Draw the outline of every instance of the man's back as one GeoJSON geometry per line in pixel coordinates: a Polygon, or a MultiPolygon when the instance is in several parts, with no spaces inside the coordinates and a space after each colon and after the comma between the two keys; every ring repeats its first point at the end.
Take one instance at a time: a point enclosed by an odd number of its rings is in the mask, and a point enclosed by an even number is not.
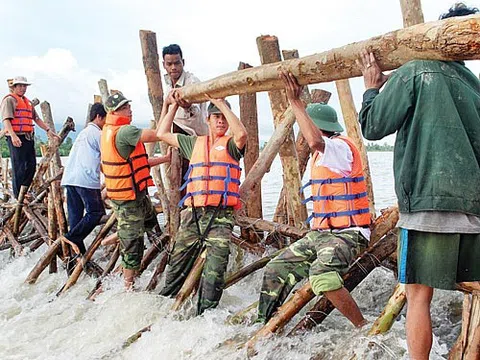
{"type": "Polygon", "coordinates": [[[394,158],[395,184],[401,212],[412,212],[429,210],[446,211],[456,211],[480,216],[480,195],[472,183],[480,183],[480,81],[460,62],[422,61],[418,60],[409,62],[398,69],[390,78],[382,92],[372,100],[364,99],[364,107],[359,115],[364,136],[368,139],[375,140],[397,131],[394,158]]]}
{"type": "Polygon", "coordinates": [[[89,123],[86,128],[81,131],[72,147],[62,181],[62,186],[67,185],[76,186],[94,189],[100,189],[100,143],[101,129],[96,125],[92,123],[89,123]]]}

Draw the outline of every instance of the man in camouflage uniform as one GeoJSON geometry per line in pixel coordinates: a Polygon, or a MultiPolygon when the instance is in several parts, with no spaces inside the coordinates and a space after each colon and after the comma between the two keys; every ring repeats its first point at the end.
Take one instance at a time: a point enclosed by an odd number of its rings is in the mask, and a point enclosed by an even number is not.
{"type": "MultiPolygon", "coordinates": [[[[149,174],[150,167],[170,161],[170,155],[149,158],[139,165],[134,165],[143,156],[132,156],[141,144],[159,141],[156,130],[141,129],[131,124],[132,118],[132,113],[129,100],[119,92],[108,97],[105,103],[105,109],[107,113],[106,123],[102,131],[101,146],[101,155],[102,171],[105,175],[105,181],[107,189],[107,194],[111,199],[114,211],[117,217],[118,225],[118,236],[120,240],[120,248],[125,286],[128,291],[133,287],[134,281],[140,267],[144,250],[144,232],[153,234],[155,227],[159,231],[156,213],[151,202],[148,192],[148,186],[154,185],[149,174]],[[126,166],[134,175],[132,187],[123,188],[115,183],[119,179],[132,177],[132,175],[115,174],[115,170],[121,167],[126,166]],[[135,178],[142,170],[146,171],[145,177],[141,181],[135,178]],[[125,199],[126,196],[118,197],[125,192],[132,192],[131,199],[125,199]],[[120,127],[112,138],[108,137],[115,127],[120,127]],[[119,159],[111,158],[114,153],[118,153],[119,159]]],[[[142,154],[146,152],[142,144],[142,154]]]]}
{"type": "MultiPolygon", "coordinates": [[[[197,197],[191,196],[191,202],[181,213],[181,221],[169,262],[165,285],[159,295],[174,296],[178,293],[198,256],[206,249],[206,258],[198,291],[199,296],[197,310],[197,315],[201,314],[207,309],[216,307],[220,300],[224,285],[224,276],[228,262],[230,239],[234,224],[233,211],[235,206],[223,206],[221,201],[213,205],[201,206],[197,201],[197,197]]],[[[179,148],[181,155],[195,165],[194,158],[194,150],[198,141],[205,141],[208,147],[209,156],[216,150],[225,154],[237,164],[243,155],[247,134],[243,125],[235,114],[231,111],[230,106],[225,100],[211,99],[211,103],[208,108],[208,115],[209,137],[199,137],[171,133],[172,123],[178,105],[175,100],[175,96],[172,92],[164,104],[163,114],[166,114],[162,120],[159,131],[160,139],[172,146],[179,148]],[[230,127],[232,136],[227,140],[225,134],[230,127]],[[226,146],[218,146],[221,139],[226,142],[226,146]]],[[[203,168],[213,169],[214,165],[204,165],[203,168]]],[[[191,189],[187,186],[187,199],[191,189]]],[[[205,162],[212,164],[210,157],[205,162]]],[[[192,180],[191,173],[186,183],[192,180]]],[[[189,173],[195,171],[191,167],[189,173]]],[[[206,198],[214,196],[208,194],[206,198]]],[[[212,184],[209,178],[208,183],[212,184]]]]}
{"type": "MultiPolygon", "coordinates": [[[[308,277],[313,290],[316,295],[324,294],[341,313],[345,316],[357,327],[363,326],[365,321],[357,305],[349,293],[343,286],[342,276],[346,273],[354,260],[367,246],[370,233],[368,225],[371,220],[368,211],[368,201],[366,197],[362,202],[365,209],[360,210],[361,218],[356,218],[351,214],[347,220],[347,225],[335,228],[336,221],[328,217],[336,218],[337,214],[322,209],[321,214],[315,214],[315,202],[314,206],[314,220],[312,228],[317,229],[310,232],[303,238],[292,244],[267,264],[264,274],[258,309],[258,322],[267,322],[286,299],[293,288],[298,282],[308,277]]],[[[312,180],[314,168],[317,167],[340,174],[340,182],[353,176],[354,169],[359,169],[358,151],[352,149],[347,141],[337,136],[343,129],[338,122],[335,110],[324,104],[310,104],[306,110],[300,98],[301,88],[291,73],[282,73],[281,77],[285,85],[288,99],[295,114],[300,128],[314,154],[312,160],[312,180]]],[[[327,179],[316,179],[317,183],[321,184],[318,193],[314,194],[312,188],[312,197],[326,198],[323,186],[327,179]]],[[[329,206],[327,202],[339,196],[334,196],[322,200],[321,206],[329,206]]],[[[366,196],[366,192],[362,192],[362,196],[366,196]]]]}

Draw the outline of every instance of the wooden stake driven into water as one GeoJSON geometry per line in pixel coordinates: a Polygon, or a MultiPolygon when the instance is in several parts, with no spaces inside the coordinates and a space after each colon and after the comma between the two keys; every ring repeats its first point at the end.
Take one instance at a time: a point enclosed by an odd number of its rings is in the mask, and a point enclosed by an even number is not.
{"type": "MultiPolygon", "coordinates": [[[[301,179],[299,171],[298,159],[295,147],[295,143],[293,129],[290,129],[286,135],[284,141],[280,147],[279,153],[282,164],[283,172],[283,181],[286,191],[286,196],[287,218],[283,219],[274,218],[274,221],[294,225],[300,228],[305,227],[305,221],[307,217],[306,205],[302,203],[303,198],[299,192],[301,185],[301,179]]],[[[262,64],[269,64],[281,61],[280,49],[277,37],[266,35],[257,38],[257,45],[262,64]]],[[[283,115],[289,105],[285,94],[285,90],[277,90],[269,91],[269,95],[275,127],[285,120],[283,115]]]]}
{"type": "MultiPolygon", "coordinates": [[[[259,136],[256,94],[252,94],[243,94],[239,96],[240,118],[247,130],[248,136],[244,158],[245,174],[246,177],[259,157],[259,136]]],[[[261,184],[259,184],[246,200],[246,215],[255,218],[263,218],[262,206],[261,184]]],[[[242,237],[252,242],[258,242],[264,235],[250,230],[242,229],[242,237]]],[[[240,62],[238,68],[240,70],[251,68],[252,66],[246,63],[240,62]]]]}

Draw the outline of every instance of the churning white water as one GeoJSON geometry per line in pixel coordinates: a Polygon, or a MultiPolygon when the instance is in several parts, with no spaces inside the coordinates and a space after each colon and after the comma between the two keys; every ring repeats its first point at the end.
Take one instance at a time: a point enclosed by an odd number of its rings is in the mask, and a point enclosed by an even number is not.
{"type": "MultiPolygon", "coordinates": [[[[11,258],[8,251],[0,252],[0,278],[2,282],[0,289],[0,359],[246,359],[246,350],[236,348],[258,329],[259,325],[230,325],[225,322],[230,315],[258,300],[262,271],[256,273],[226,290],[219,307],[199,317],[192,316],[195,305],[191,300],[184,309],[175,315],[168,310],[174,301],[157,295],[162,283],[154,293],[139,292],[124,293],[122,279],[116,276],[106,279],[104,287],[106,291],[98,296],[94,302],[85,299],[97,280],[82,275],[77,284],[61,297],[55,295],[66,280],[66,272],[61,270],[56,274],[43,273],[35,285],[25,285],[24,280],[45,249],[41,248],[37,252],[18,258],[11,258]],[[151,323],[151,330],[126,349],[121,346],[129,336],[151,323]]],[[[366,337],[367,330],[356,330],[335,310],[323,323],[305,335],[292,337],[277,336],[258,344],[255,359],[350,359],[355,353],[358,359],[407,359],[403,313],[390,332],[382,336],[366,337]]],[[[460,330],[462,294],[438,290],[433,298],[432,315],[435,336],[431,359],[445,359],[460,330]]],[[[380,268],[373,271],[369,276],[353,293],[367,319],[373,322],[383,308],[395,284],[394,275],[380,268]]],[[[392,173],[392,153],[369,153],[377,210],[395,204],[392,173]]],[[[262,182],[265,218],[271,218],[280,192],[281,180],[281,166],[278,158],[262,182]]],[[[154,271],[151,266],[138,281],[138,288],[144,289],[154,271]]],[[[243,262],[249,263],[256,259],[248,255],[243,262]]],[[[231,255],[230,267],[238,266],[231,255]]],[[[287,330],[301,318],[297,316],[287,330]]]]}

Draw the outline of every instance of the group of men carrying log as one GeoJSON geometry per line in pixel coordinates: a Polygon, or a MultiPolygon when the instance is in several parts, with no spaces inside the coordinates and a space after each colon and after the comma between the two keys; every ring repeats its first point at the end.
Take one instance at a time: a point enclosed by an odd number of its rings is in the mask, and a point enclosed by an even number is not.
{"type": "MultiPolygon", "coordinates": [[[[162,141],[180,150],[181,156],[189,161],[184,174],[181,222],[170,256],[165,285],[160,294],[171,297],[177,294],[199,255],[207,253],[199,289],[197,315],[217,306],[221,298],[230,249],[229,245],[234,223],[234,211],[241,207],[239,191],[241,170],[239,164],[247,142],[247,130],[224,99],[210,99],[206,115],[204,105],[193,105],[182,99],[176,88],[193,82],[192,75],[183,70],[183,57],[179,46],[164,47],[163,56],[169,90],[157,130],[142,130],[132,125],[130,101],[120,93],[112,94],[103,106],[96,104],[92,107],[91,122],[76,141],[64,181],[69,209],[70,232],[63,237],[80,254],[85,253],[83,239],[95,227],[104,211],[101,205],[99,165],[104,173],[107,195],[112,201],[117,219],[125,287],[131,289],[143,255],[145,231],[152,231],[159,224],[147,190],[152,184],[149,167],[170,161],[170,155],[148,159],[144,143],[162,141]],[[93,169],[93,192],[84,189],[88,180],[66,179],[79,172],[69,166],[93,169]],[[70,210],[83,205],[87,214],[82,219],[78,210],[70,210]],[[80,159],[90,146],[93,155],[87,159],[80,159]],[[89,137],[97,140],[88,146],[89,137]]],[[[411,359],[428,359],[432,341],[430,306],[434,288],[454,289],[457,282],[480,281],[480,193],[480,81],[460,62],[411,60],[389,76],[382,73],[373,54],[363,50],[357,64],[363,74],[366,89],[359,118],[363,134],[367,139],[378,140],[390,134],[397,133],[394,155],[395,187],[399,205],[398,278],[406,287],[408,303],[407,320],[407,341],[411,359]]],[[[300,129],[312,151],[310,179],[311,195],[305,200],[312,202],[311,231],[303,238],[293,243],[269,262],[264,273],[258,309],[258,322],[267,322],[298,282],[307,277],[315,294],[322,294],[358,328],[367,323],[353,298],[344,287],[342,278],[358,255],[368,247],[371,219],[361,157],[352,140],[339,134],[343,131],[334,109],[325,104],[311,104],[306,107],[300,98],[302,88],[291,73],[282,70],[279,75],[284,84],[287,97],[300,129]]],[[[49,132],[25,97],[26,79],[19,77],[13,81],[12,93],[3,100],[1,110],[12,158],[25,141],[33,138],[33,121],[49,132]]],[[[479,11],[458,3],[443,18],[473,14],[479,11]]],[[[16,161],[13,165],[14,182],[29,185],[16,161]]]]}

